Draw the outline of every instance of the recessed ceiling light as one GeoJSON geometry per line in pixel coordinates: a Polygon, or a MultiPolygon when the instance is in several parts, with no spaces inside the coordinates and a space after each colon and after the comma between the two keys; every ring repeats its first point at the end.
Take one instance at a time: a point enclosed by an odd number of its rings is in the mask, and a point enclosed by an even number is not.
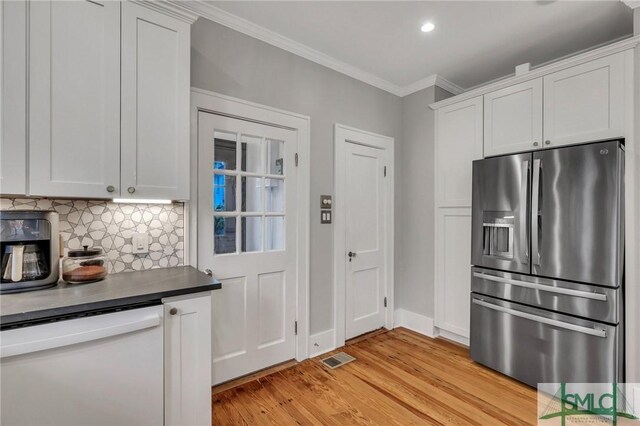
{"type": "Polygon", "coordinates": [[[433,23],[429,22],[427,22],[421,27],[421,31],[424,32],[431,32],[433,29],[434,31],[435,26],[433,23]]]}

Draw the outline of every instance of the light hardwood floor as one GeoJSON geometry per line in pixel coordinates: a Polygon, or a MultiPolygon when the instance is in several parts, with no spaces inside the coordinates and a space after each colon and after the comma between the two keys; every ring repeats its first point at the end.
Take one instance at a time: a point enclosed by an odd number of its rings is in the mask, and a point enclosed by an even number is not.
{"type": "Polygon", "coordinates": [[[471,425],[536,425],[536,390],[472,362],[466,348],[440,339],[431,339],[400,328],[361,340],[340,350],[354,356],[357,360],[335,370],[326,368],[315,358],[233,388],[213,393],[213,425],[345,425],[356,424],[379,425],[419,425],[442,424],[471,425]]]}

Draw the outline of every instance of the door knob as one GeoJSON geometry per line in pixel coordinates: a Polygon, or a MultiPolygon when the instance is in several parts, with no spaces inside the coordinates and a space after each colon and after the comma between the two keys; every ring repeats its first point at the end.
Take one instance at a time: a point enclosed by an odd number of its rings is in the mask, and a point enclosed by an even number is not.
{"type": "Polygon", "coordinates": [[[353,258],[357,257],[357,253],[355,252],[349,251],[348,255],[349,259],[349,262],[351,262],[353,258]]]}

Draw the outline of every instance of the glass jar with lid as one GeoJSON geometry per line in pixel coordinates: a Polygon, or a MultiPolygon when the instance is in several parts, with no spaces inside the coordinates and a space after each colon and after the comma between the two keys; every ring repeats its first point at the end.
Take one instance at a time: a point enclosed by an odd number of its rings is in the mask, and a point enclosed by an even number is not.
{"type": "Polygon", "coordinates": [[[84,283],[99,281],[105,278],[108,274],[107,267],[107,257],[100,248],[90,248],[87,246],[83,246],[83,249],[75,250],[69,250],[67,254],[62,261],[62,277],[64,281],[71,284],[84,283]]]}

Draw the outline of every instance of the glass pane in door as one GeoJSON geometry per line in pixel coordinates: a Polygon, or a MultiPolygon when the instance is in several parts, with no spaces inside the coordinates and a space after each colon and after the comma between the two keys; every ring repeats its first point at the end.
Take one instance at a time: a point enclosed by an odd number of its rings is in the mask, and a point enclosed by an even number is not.
{"type": "Polygon", "coordinates": [[[236,143],[237,135],[232,133],[214,132],[214,169],[227,170],[236,170],[236,143]]]}
{"type": "Polygon", "coordinates": [[[255,173],[262,173],[262,138],[246,135],[242,135],[241,138],[241,170],[246,172],[255,173]]]}
{"type": "Polygon", "coordinates": [[[285,239],[284,216],[269,216],[265,218],[265,251],[283,250],[285,247],[285,239]]]}
{"type": "Polygon", "coordinates": [[[254,217],[242,217],[242,242],[241,246],[242,252],[255,252],[261,250],[262,240],[262,217],[258,216],[254,217]]]}
{"type": "Polygon", "coordinates": [[[263,208],[262,205],[262,178],[250,177],[242,177],[243,186],[242,189],[242,211],[247,212],[261,212],[263,208]]]}
{"type": "Polygon", "coordinates": [[[236,211],[236,176],[231,176],[219,174],[214,174],[213,183],[213,207],[215,211],[236,211]]]}
{"type": "Polygon", "coordinates": [[[265,189],[266,207],[266,211],[271,212],[284,212],[285,188],[285,183],[284,179],[277,179],[269,178],[265,180],[265,189]]]}
{"type": "Polygon", "coordinates": [[[267,139],[267,173],[273,175],[284,175],[284,143],[283,141],[267,139]]]}
{"type": "Polygon", "coordinates": [[[236,253],[236,217],[228,217],[214,216],[214,254],[219,254],[236,253]]]}

